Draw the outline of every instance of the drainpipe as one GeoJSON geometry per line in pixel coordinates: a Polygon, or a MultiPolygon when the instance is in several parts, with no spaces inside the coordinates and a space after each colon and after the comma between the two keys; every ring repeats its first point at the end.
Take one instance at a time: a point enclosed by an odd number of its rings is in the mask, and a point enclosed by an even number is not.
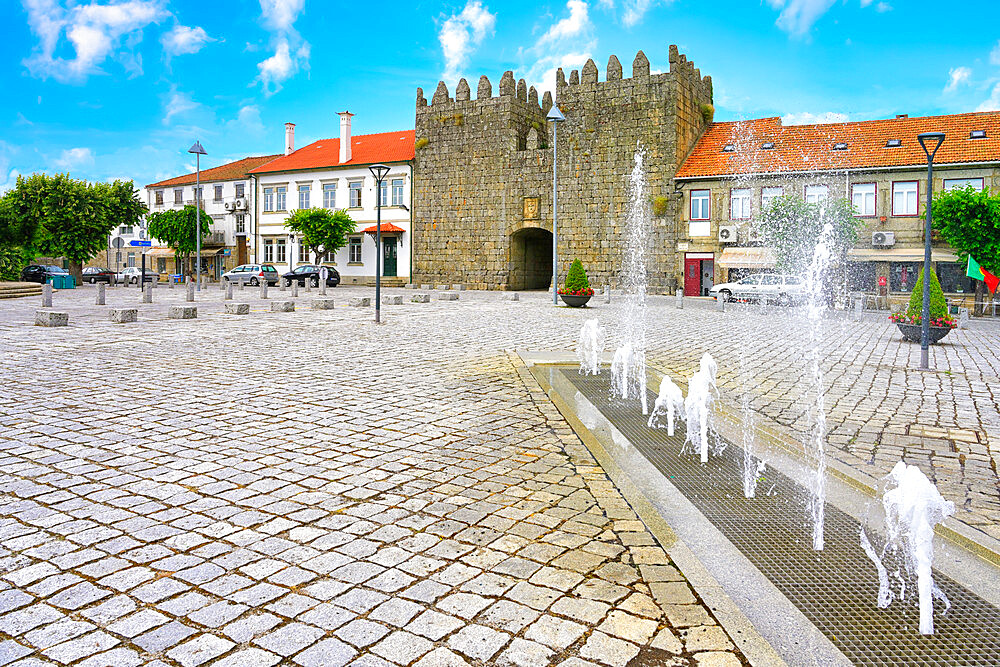
{"type": "Polygon", "coordinates": [[[251,175],[251,179],[253,196],[253,214],[251,222],[251,228],[254,240],[253,257],[253,264],[258,264],[258,250],[260,246],[258,237],[259,227],[257,224],[258,208],[258,177],[251,175]]]}
{"type": "Polygon", "coordinates": [[[408,240],[409,250],[409,283],[413,283],[414,264],[413,263],[414,227],[413,191],[414,189],[414,161],[409,162],[410,172],[409,176],[410,180],[409,191],[410,189],[409,200],[409,230],[410,236],[408,240]]]}

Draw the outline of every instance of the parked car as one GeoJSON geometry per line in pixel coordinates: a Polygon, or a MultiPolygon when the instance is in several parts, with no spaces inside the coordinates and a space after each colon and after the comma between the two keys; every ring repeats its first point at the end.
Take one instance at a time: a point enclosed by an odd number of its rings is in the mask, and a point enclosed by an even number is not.
{"type": "Polygon", "coordinates": [[[143,283],[159,281],[159,274],[151,269],[146,268],[144,275],[139,267],[126,267],[115,276],[115,282],[127,285],[133,284],[138,285],[140,281],[141,274],[143,283]]]}
{"type": "Polygon", "coordinates": [[[805,295],[805,286],[804,281],[800,276],[782,274],[764,273],[748,276],[738,281],[714,285],[709,291],[708,295],[724,301],[735,300],[775,303],[786,305],[801,301],[805,295]]]}
{"type": "Polygon", "coordinates": [[[318,287],[320,282],[320,269],[325,268],[327,271],[326,286],[330,287],[335,287],[339,285],[341,279],[338,271],[332,267],[323,267],[316,265],[302,265],[293,270],[282,275],[282,278],[291,281],[296,281],[300,286],[305,286],[307,281],[314,287],[318,287]]]}
{"type": "Polygon", "coordinates": [[[279,275],[276,269],[272,266],[264,264],[245,264],[236,267],[222,275],[222,279],[227,282],[239,283],[244,282],[249,285],[254,286],[260,285],[265,279],[269,286],[273,286],[277,284],[279,279],[279,275]]]}
{"type": "Polygon", "coordinates": [[[99,282],[105,282],[109,284],[116,282],[116,273],[107,268],[97,267],[85,267],[82,272],[82,278],[83,282],[88,282],[92,284],[99,282]]]}
{"type": "Polygon", "coordinates": [[[42,284],[46,283],[48,279],[56,275],[65,275],[69,273],[66,270],[58,266],[52,265],[48,265],[30,264],[21,270],[20,279],[24,282],[36,282],[42,284]]]}

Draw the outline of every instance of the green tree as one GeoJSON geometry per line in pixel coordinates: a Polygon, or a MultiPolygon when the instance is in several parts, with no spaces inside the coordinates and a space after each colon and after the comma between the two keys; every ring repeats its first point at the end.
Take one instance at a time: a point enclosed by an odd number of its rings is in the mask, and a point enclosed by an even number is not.
{"type": "MultiPolygon", "coordinates": [[[[931,207],[933,228],[939,232],[941,237],[958,253],[960,263],[965,266],[970,255],[985,269],[996,275],[1000,275],[1000,194],[992,196],[986,190],[978,191],[967,185],[966,188],[940,192],[935,195],[931,207]]],[[[986,293],[985,284],[977,279],[975,287],[975,315],[981,315],[986,293]]]]}
{"type": "Polygon", "coordinates": [[[862,225],[850,201],[845,198],[831,199],[819,204],[808,203],[800,197],[793,194],[775,198],[763,213],[759,226],[765,244],[775,249],[778,270],[796,273],[804,271],[811,263],[816,243],[827,224],[832,224],[833,256],[839,259],[841,266],[845,264],[847,250],[855,245],[862,225]]]}
{"type": "Polygon", "coordinates": [[[589,281],[580,259],[574,259],[568,272],[565,281],[565,286],[564,291],[568,293],[575,293],[589,289],[589,281]]]}
{"type": "Polygon", "coordinates": [[[287,218],[285,225],[301,236],[301,240],[317,257],[318,261],[322,262],[327,258],[332,257],[335,252],[347,244],[347,236],[355,232],[356,222],[344,211],[340,210],[334,211],[324,208],[297,209],[287,218]]]}
{"type": "MultiPolygon", "coordinates": [[[[189,267],[188,261],[190,254],[197,251],[198,239],[197,228],[198,230],[196,206],[187,205],[180,209],[175,209],[152,213],[148,218],[147,229],[150,236],[164,243],[174,251],[176,255],[183,257],[184,265],[189,267]]],[[[202,211],[201,233],[202,241],[211,231],[211,219],[202,211]]]]}

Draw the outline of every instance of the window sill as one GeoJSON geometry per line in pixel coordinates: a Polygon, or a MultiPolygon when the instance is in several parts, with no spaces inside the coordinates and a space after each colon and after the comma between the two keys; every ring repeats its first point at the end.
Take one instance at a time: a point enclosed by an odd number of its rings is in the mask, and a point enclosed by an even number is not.
{"type": "Polygon", "coordinates": [[[276,210],[272,211],[264,211],[263,213],[264,215],[275,214],[286,214],[289,212],[286,210],[276,210]]]}
{"type": "Polygon", "coordinates": [[[349,207],[345,210],[352,211],[362,210],[365,208],[362,206],[351,206],[353,207],[349,207]]]}
{"type": "Polygon", "coordinates": [[[363,262],[349,262],[348,261],[347,266],[363,266],[363,262]]]}

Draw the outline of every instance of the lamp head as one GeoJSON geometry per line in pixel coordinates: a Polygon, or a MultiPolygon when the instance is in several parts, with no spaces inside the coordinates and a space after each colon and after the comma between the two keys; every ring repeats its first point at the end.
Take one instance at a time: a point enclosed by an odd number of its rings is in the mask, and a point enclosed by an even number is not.
{"type": "Polygon", "coordinates": [[[200,143],[200,141],[196,141],[189,150],[188,152],[193,154],[206,155],[207,153],[200,143]]]}
{"type": "Polygon", "coordinates": [[[945,133],[941,132],[926,132],[917,135],[918,141],[923,149],[929,160],[932,160],[938,149],[945,140],[945,133]]]}
{"type": "Polygon", "coordinates": [[[553,122],[561,122],[565,121],[565,117],[562,113],[557,106],[553,105],[547,114],[546,119],[553,122]]]}
{"type": "Polygon", "coordinates": [[[389,167],[383,164],[374,164],[369,166],[369,169],[375,178],[377,182],[381,182],[384,178],[390,169],[389,167]]]}

